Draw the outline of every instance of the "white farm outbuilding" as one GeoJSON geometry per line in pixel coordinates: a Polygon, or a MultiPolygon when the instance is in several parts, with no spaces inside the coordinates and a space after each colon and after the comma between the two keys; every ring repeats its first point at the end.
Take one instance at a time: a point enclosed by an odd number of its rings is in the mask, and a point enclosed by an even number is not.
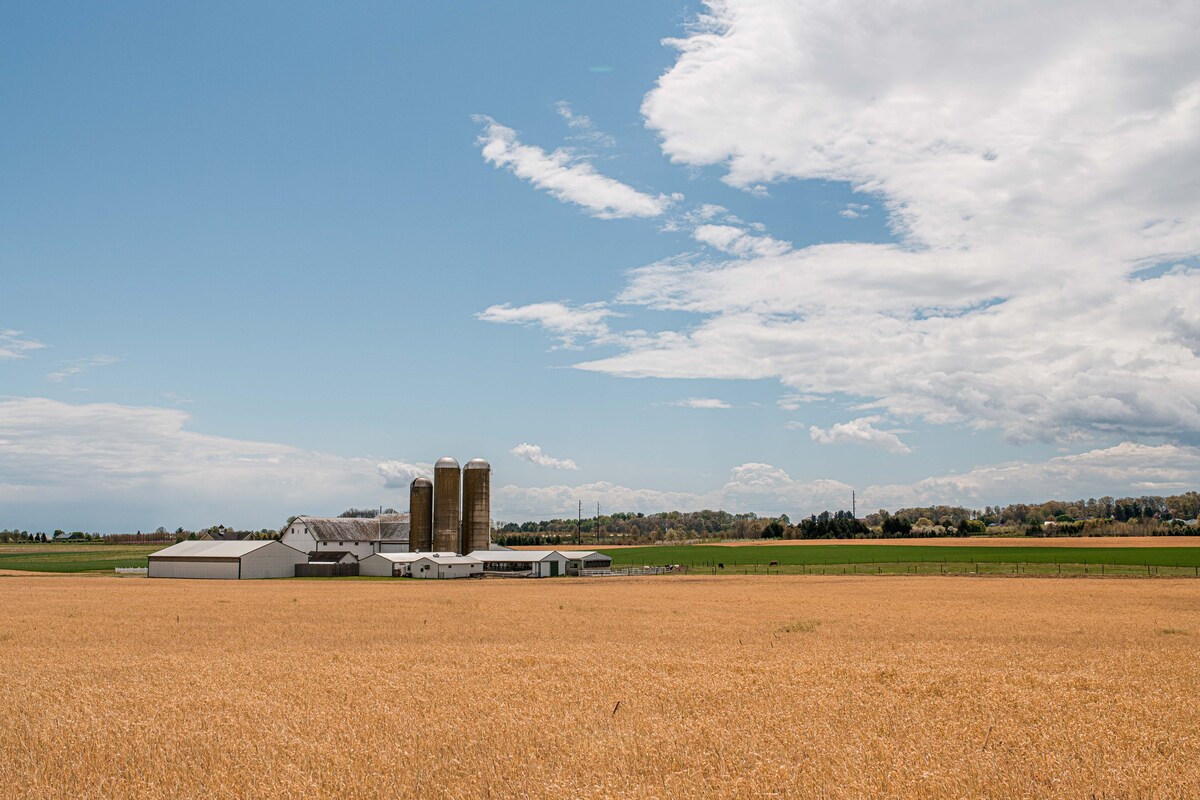
{"type": "Polygon", "coordinates": [[[392,553],[384,552],[368,556],[359,561],[359,575],[363,576],[386,577],[409,577],[412,563],[428,556],[452,557],[457,554],[448,552],[424,553],[392,553]]]}
{"type": "Polygon", "coordinates": [[[217,541],[196,540],[177,543],[149,556],[148,578],[251,579],[294,577],[296,565],[309,561],[306,554],[278,541],[267,540],[217,541]]]}
{"type": "Polygon", "coordinates": [[[560,551],[567,559],[567,573],[573,575],[579,575],[582,570],[607,570],[612,568],[612,557],[592,551],[560,551]]]}
{"type": "Polygon", "coordinates": [[[468,556],[423,554],[409,565],[409,576],[415,578],[438,579],[468,578],[475,576],[483,576],[483,563],[478,559],[468,556]]]}
{"type": "Polygon", "coordinates": [[[483,562],[483,571],[488,574],[510,577],[554,577],[566,575],[567,556],[558,551],[535,551],[515,550],[503,551],[481,550],[472,552],[468,555],[483,562]]]}

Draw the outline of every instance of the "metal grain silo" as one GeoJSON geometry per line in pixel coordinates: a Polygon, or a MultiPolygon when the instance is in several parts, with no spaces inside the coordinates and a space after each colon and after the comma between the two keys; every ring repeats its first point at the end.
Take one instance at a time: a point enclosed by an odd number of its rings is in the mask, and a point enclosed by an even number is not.
{"type": "Polygon", "coordinates": [[[468,462],[463,468],[462,553],[468,553],[478,550],[487,550],[490,544],[490,464],[485,460],[477,458],[468,462]]]}
{"type": "Polygon", "coordinates": [[[433,533],[433,510],[434,484],[428,478],[418,477],[410,484],[410,529],[409,548],[410,552],[428,552],[432,550],[433,533]]]}
{"type": "Polygon", "coordinates": [[[434,470],[433,525],[433,551],[460,553],[460,488],[461,480],[459,463],[451,457],[443,457],[436,462],[434,470]]]}

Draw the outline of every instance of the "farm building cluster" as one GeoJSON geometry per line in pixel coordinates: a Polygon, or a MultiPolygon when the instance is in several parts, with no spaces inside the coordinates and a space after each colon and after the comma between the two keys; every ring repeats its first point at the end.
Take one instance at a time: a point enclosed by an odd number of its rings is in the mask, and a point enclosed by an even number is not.
{"type": "Polygon", "coordinates": [[[243,579],[361,575],[368,576],[444,579],[482,577],[548,577],[598,574],[611,570],[612,558],[592,551],[514,550],[491,543],[490,494],[491,465],[482,459],[472,459],[460,470],[457,460],[446,457],[436,462],[433,481],[419,476],[410,483],[410,512],[381,514],[373,518],[299,516],[292,519],[277,540],[200,540],[180,542],[150,556],[147,576],[166,578],[243,579]]]}

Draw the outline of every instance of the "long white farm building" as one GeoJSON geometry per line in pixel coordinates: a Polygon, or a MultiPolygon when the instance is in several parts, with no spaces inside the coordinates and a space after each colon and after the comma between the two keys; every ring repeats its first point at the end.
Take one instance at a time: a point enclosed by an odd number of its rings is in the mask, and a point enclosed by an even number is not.
{"type": "Polygon", "coordinates": [[[254,579],[294,577],[297,565],[309,561],[306,554],[279,541],[268,540],[216,541],[195,540],[181,542],[150,555],[147,577],[158,578],[232,579],[254,579]]]}
{"type": "Polygon", "coordinates": [[[452,557],[458,555],[451,552],[417,553],[390,553],[386,552],[371,555],[359,561],[359,574],[363,576],[384,577],[409,577],[411,573],[411,565],[416,561],[429,556],[452,557]]]}

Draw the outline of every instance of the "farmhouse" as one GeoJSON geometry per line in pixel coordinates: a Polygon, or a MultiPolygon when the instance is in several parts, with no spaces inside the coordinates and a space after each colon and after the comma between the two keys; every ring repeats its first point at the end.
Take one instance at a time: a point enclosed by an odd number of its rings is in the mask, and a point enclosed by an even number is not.
{"type": "Polygon", "coordinates": [[[442,552],[435,553],[377,553],[364,558],[359,563],[359,574],[364,576],[387,577],[409,577],[412,563],[427,556],[454,557],[456,553],[442,552]]]}
{"type": "Polygon", "coordinates": [[[483,562],[483,570],[485,574],[505,577],[554,577],[566,575],[567,556],[558,551],[505,551],[477,550],[468,555],[483,562]]]}
{"type": "Polygon", "coordinates": [[[373,519],[359,518],[299,516],[295,518],[282,535],[280,541],[305,553],[318,553],[324,551],[346,551],[360,560],[375,553],[386,552],[407,552],[409,545],[410,516],[406,513],[381,515],[373,519]]]}
{"type": "Polygon", "coordinates": [[[148,576],[152,578],[246,579],[294,577],[296,565],[308,562],[306,554],[279,541],[265,540],[219,541],[183,541],[149,556],[148,576]]]}

